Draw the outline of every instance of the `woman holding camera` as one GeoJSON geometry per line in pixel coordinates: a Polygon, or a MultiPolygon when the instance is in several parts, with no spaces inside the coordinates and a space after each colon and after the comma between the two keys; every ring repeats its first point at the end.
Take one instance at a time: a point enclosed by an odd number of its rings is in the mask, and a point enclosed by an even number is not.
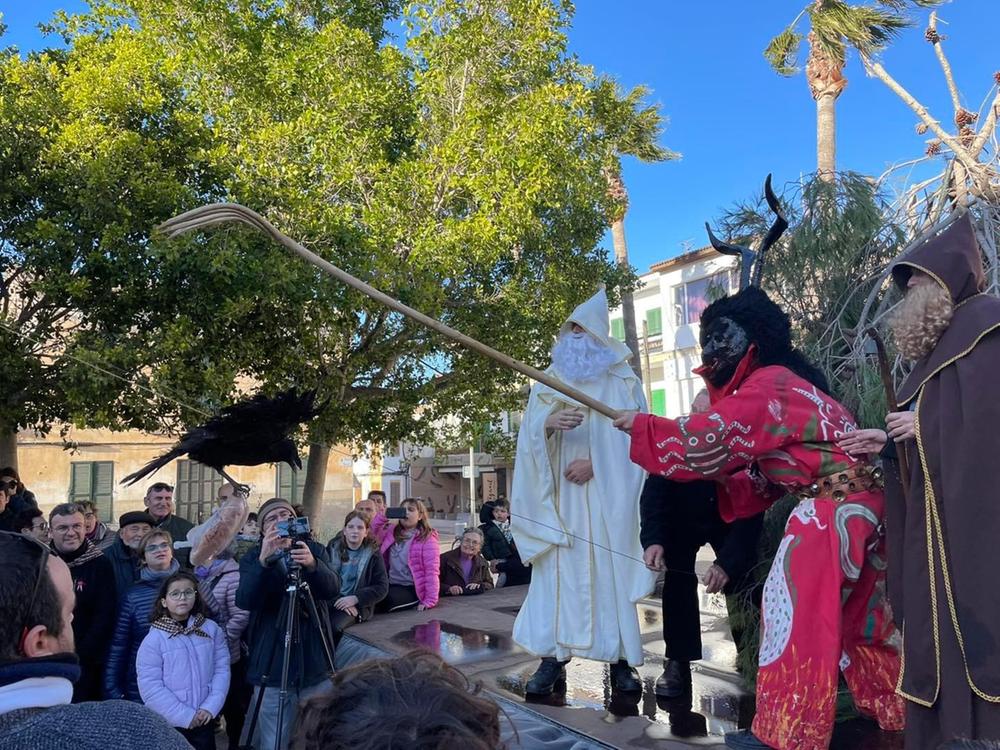
{"type": "Polygon", "coordinates": [[[365,514],[356,510],[347,514],[343,531],[328,543],[331,568],[341,576],[340,597],[334,601],[330,611],[334,643],[339,643],[344,630],[357,622],[363,622],[371,618],[374,613],[376,604],[386,597],[389,587],[388,574],[379,548],[375,540],[368,537],[369,522],[365,514]]]}
{"type": "Polygon", "coordinates": [[[372,519],[372,532],[379,545],[388,573],[389,586],[388,595],[376,607],[376,612],[390,612],[415,607],[420,611],[432,608],[437,604],[439,597],[440,549],[438,533],[430,525],[426,509],[421,500],[407,497],[401,504],[400,509],[390,508],[387,512],[398,511],[400,516],[397,524],[390,524],[386,514],[380,512],[372,519]]]}

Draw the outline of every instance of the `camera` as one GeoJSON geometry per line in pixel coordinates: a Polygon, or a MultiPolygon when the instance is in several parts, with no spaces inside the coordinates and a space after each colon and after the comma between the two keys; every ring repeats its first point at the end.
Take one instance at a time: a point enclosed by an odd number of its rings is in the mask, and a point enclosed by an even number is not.
{"type": "Polygon", "coordinates": [[[279,538],[288,538],[294,541],[304,541],[309,538],[311,531],[308,518],[303,517],[294,518],[278,521],[275,528],[279,538]]]}
{"type": "Polygon", "coordinates": [[[385,512],[386,518],[389,519],[405,519],[407,516],[407,512],[405,507],[388,507],[385,512]]]}

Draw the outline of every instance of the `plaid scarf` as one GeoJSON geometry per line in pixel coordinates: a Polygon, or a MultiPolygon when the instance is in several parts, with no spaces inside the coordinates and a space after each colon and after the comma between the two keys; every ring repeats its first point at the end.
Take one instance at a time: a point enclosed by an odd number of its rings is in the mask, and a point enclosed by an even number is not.
{"type": "Polygon", "coordinates": [[[180,635],[195,635],[210,638],[212,637],[200,627],[205,621],[205,616],[198,614],[193,619],[189,619],[189,625],[185,627],[169,616],[163,616],[152,623],[151,627],[168,633],[170,638],[180,635]]]}
{"type": "MultiPolygon", "coordinates": [[[[56,552],[66,563],[69,568],[73,568],[81,565],[103,555],[103,551],[95,545],[88,539],[85,539],[83,544],[74,553],[64,556],[56,552]]],[[[51,547],[55,552],[54,543],[51,547]]]]}
{"type": "Polygon", "coordinates": [[[502,522],[494,520],[494,524],[500,529],[508,543],[513,542],[513,537],[509,520],[502,522]]]}

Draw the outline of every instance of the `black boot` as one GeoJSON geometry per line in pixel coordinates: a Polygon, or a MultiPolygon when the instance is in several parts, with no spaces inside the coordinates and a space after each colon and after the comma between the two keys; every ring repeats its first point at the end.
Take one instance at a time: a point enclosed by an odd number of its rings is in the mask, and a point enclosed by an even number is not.
{"type": "Polygon", "coordinates": [[[664,671],[656,681],[654,691],[657,697],[672,699],[679,698],[683,696],[690,695],[692,686],[690,662],[669,659],[664,662],[664,671]]]}
{"type": "Polygon", "coordinates": [[[538,668],[525,685],[525,694],[544,696],[552,694],[560,681],[565,690],[566,671],[565,666],[566,662],[560,662],[554,658],[545,657],[538,668]]]}
{"type": "Polygon", "coordinates": [[[626,660],[620,660],[616,663],[611,665],[610,669],[611,685],[613,691],[617,691],[625,693],[642,693],[642,684],[638,674],[637,670],[629,665],[626,660]]]}

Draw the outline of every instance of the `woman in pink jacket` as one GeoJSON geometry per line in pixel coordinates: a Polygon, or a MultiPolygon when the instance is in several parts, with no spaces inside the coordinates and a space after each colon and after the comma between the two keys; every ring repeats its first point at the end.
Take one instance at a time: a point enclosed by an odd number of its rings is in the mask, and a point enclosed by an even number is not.
{"type": "Polygon", "coordinates": [[[154,607],[150,629],[138,649],[136,668],[139,692],[146,706],[162,716],[183,735],[196,750],[215,750],[215,741],[212,723],[223,707],[230,682],[230,654],[225,635],[216,623],[206,618],[197,580],[189,572],[177,572],[164,581],[154,607]]]}
{"type": "Polygon", "coordinates": [[[418,499],[407,498],[401,504],[407,515],[396,524],[390,524],[384,513],[380,512],[372,520],[371,533],[378,542],[388,571],[389,583],[389,594],[376,607],[376,612],[388,612],[416,607],[420,611],[435,607],[439,598],[440,549],[438,534],[430,525],[425,505],[418,499]]]}

